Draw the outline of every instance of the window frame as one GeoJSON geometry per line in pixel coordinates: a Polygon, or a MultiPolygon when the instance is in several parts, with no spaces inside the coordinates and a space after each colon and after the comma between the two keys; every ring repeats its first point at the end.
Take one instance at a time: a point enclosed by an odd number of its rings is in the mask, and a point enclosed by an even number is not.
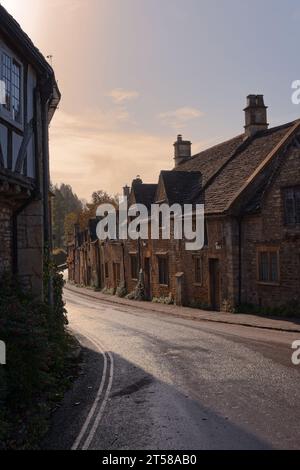
{"type": "Polygon", "coordinates": [[[261,246],[257,248],[257,283],[263,285],[277,286],[280,285],[280,248],[277,246],[261,246]],[[263,280],[261,274],[261,257],[262,253],[267,254],[268,259],[267,264],[268,276],[268,280],[263,280]],[[277,274],[277,279],[272,281],[272,268],[271,255],[275,253],[276,254],[277,274]]]}
{"type": "Polygon", "coordinates": [[[194,285],[199,286],[203,286],[203,257],[199,255],[195,255],[194,257],[193,255],[194,269],[194,285]],[[197,271],[200,272],[200,280],[198,279],[197,278],[197,271]],[[196,262],[200,262],[200,268],[199,266],[197,270],[196,262]]]}
{"type": "Polygon", "coordinates": [[[289,228],[296,227],[300,227],[300,214],[299,216],[299,220],[297,220],[297,212],[296,199],[297,199],[296,195],[298,192],[299,196],[299,204],[300,202],[300,185],[298,184],[299,185],[295,185],[282,188],[283,206],[283,220],[285,227],[289,228]],[[288,202],[287,193],[290,191],[294,192],[293,193],[294,217],[294,222],[288,222],[288,221],[287,200],[288,202]]]}
{"type": "Polygon", "coordinates": [[[0,44],[0,80],[2,80],[3,54],[10,58],[11,62],[10,79],[10,109],[7,109],[5,105],[0,103],[0,114],[2,117],[4,119],[14,126],[20,130],[23,130],[24,122],[24,67],[23,63],[19,60],[13,52],[7,48],[2,44],[0,44]],[[18,120],[14,118],[13,101],[13,66],[15,64],[19,68],[20,72],[20,86],[19,90],[20,110],[20,119],[18,120]]]}
{"type": "Polygon", "coordinates": [[[130,254],[130,271],[131,279],[135,281],[139,280],[138,279],[139,272],[138,271],[138,255],[136,254],[130,254]],[[134,259],[134,263],[133,261],[134,259]]]}

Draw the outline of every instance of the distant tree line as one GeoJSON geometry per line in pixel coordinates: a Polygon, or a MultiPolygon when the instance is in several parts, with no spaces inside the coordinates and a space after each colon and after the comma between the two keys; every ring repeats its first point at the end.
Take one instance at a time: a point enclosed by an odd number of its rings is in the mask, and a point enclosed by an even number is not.
{"type": "Polygon", "coordinates": [[[66,250],[69,241],[72,237],[74,232],[74,224],[79,224],[82,231],[87,228],[89,219],[96,217],[96,211],[99,205],[103,203],[109,203],[116,204],[117,196],[110,196],[107,192],[102,190],[94,191],[91,196],[91,200],[87,202],[77,196],[73,191],[72,186],[62,183],[64,184],[52,186],[51,190],[53,195],[52,202],[52,217],[53,239],[53,246],[54,252],[59,252],[59,250],[66,250]]]}

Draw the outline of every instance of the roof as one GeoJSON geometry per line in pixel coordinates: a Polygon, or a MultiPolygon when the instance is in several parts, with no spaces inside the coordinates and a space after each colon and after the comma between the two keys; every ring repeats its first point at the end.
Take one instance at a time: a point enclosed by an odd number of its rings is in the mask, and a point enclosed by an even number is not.
{"type": "Polygon", "coordinates": [[[135,201],[137,204],[141,204],[145,205],[149,210],[151,206],[151,205],[154,201],[157,187],[159,185],[155,184],[147,184],[142,183],[138,184],[135,184],[132,188],[135,197],[135,201]]]}
{"type": "Polygon", "coordinates": [[[1,4],[0,7],[0,32],[10,40],[8,41],[13,41],[15,48],[36,68],[37,72],[47,78],[50,83],[52,97],[49,106],[49,121],[51,120],[60,100],[61,96],[52,67],[39,50],[33,43],[27,34],[23,30],[18,22],[8,12],[1,4]]]}
{"type": "MultiPolygon", "coordinates": [[[[221,213],[229,209],[233,203],[253,180],[282,148],[289,139],[300,127],[300,121],[295,121],[290,123],[277,127],[259,132],[253,136],[245,140],[245,135],[240,135],[230,140],[213,147],[196,155],[173,170],[174,173],[185,171],[200,171],[203,177],[203,187],[205,194],[205,201],[206,213],[221,213]]],[[[200,189],[198,195],[202,194],[200,189]]]]}
{"type": "Polygon", "coordinates": [[[169,204],[170,205],[175,204],[173,203],[186,204],[191,203],[195,198],[199,192],[199,188],[201,188],[202,182],[202,177],[201,172],[197,171],[162,171],[161,175],[169,204]]]}

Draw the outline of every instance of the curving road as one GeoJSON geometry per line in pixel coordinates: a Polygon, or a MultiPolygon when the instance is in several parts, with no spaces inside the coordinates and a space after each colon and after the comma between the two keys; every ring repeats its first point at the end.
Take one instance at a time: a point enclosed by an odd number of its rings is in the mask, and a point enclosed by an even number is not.
{"type": "Polygon", "coordinates": [[[66,290],[65,295],[71,328],[78,335],[85,349],[82,377],[66,398],[63,406],[54,419],[54,426],[45,446],[51,448],[96,449],[112,450],[119,449],[185,450],[212,449],[268,449],[273,448],[296,449],[300,447],[300,368],[291,364],[291,343],[300,335],[246,327],[186,320],[129,307],[110,304],[66,290]]]}

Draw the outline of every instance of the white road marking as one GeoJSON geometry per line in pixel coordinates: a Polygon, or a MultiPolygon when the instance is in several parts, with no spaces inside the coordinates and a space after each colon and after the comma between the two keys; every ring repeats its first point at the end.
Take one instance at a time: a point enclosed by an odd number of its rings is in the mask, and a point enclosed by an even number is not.
{"type": "Polygon", "coordinates": [[[82,448],[82,450],[88,450],[94,437],[96,433],[102,418],[111,391],[113,380],[114,364],[113,357],[111,353],[108,353],[111,363],[110,371],[109,376],[109,381],[103,401],[90,432],[82,448]]]}
{"type": "Polygon", "coordinates": [[[89,446],[93,439],[101,420],[108,400],[112,385],[113,379],[114,364],[113,357],[111,353],[105,353],[104,349],[102,345],[98,339],[91,337],[89,333],[83,332],[80,328],[80,333],[88,339],[99,350],[102,355],[104,359],[104,365],[102,377],[100,385],[95,399],[88,415],[84,424],[81,429],[81,430],[72,447],[72,450],[76,450],[78,449],[83,438],[96,412],[98,406],[101,400],[106,380],[107,373],[108,367],[108,362],[107,355],[110,360],[109,376],[109,380],[108,385],[101,404],[99,412],[96,414],[94,424],[91,429],[83,445],[83,450],[87,450],[89,446]]]}

